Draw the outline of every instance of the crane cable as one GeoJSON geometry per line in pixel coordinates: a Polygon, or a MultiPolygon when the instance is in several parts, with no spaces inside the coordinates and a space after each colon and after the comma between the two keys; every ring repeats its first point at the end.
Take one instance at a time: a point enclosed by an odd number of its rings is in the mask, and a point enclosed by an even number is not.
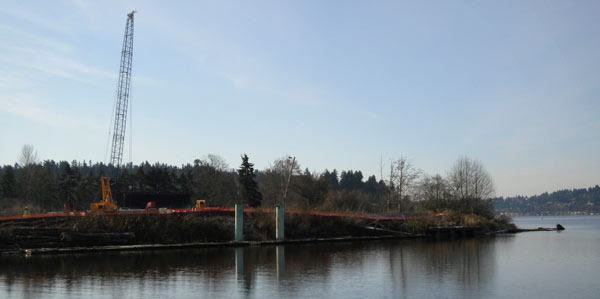
{"type": "Polygon", "coordinates": [[[114,119],[116,111],[117,98],[116,94],[115,96],[111,111],[110,121],[109,124],[108,133],[105,151],[104,163],[108,166],[109,160],[108,162],[109,156],[109,147],[111,146],[112,132],[113,134],[112,128],[114,125],[114,119]]]}
{"type": "Polygon", "coordinates": [[[132,151],[132,146],[133,126],[133,122],[132,124],[133,116],[133,108],[132,99],[133,98],[129,97],[129,122],[130,126],[129,145],[129,163],[131,168],[133,166],[132,151]]]}

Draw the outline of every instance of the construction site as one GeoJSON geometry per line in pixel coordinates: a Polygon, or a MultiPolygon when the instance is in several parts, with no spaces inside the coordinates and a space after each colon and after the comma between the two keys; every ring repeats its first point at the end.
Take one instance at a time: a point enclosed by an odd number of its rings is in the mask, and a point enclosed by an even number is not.
{"type": "Polygon", "coordinates": [[[132,76],[134,28],[134,16],[136,12],[132,11],[127,16],[120,62],[111,131],[109,135],[109,158],[107,162],[113,172],[104,174],[100,177],[100,198],[91,203],[88,209],[77,208],[69,201],[64,202],[64,210],[59,212],[34,213],[27,208],[18,215],[0,216],[0,253],[33,253],[66,252],[93,250],[117,250],[200,246],[269,244],[285,242],[310,242],[361,239],[400,238],[447,235],[452,236],[470,236],[515,228],[506,223],[502,224],[473,215],[466,218],[448,213],[440,213],[409,217],[396,213],[389,213],[385,216],[361,212],[324,211],[315,209],[286,208],[286,196],[292,174],[293,160],[285,183],[273,208],[251,208],[242,200],[237,200],[234,207],[216,207],[204,199],[190,199],[188,194],[136,192],[113,194],[113,186],[120,184],[117,180],[122,169],[132,76]]]}

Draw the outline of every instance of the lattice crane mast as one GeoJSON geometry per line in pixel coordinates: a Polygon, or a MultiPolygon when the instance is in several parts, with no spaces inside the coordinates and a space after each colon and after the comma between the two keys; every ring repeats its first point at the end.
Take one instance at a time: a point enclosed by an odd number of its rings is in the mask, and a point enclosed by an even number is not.
{"type": "MultiPolygon", "coordinates": [[[[127,14],[127,18],[121,55],[119,74],[117,85],[114,115],[114,124],[113,129],[109,164],[118,169],[122,162],[124,144],[125,138],[127,114],[129,106],[129,97],[131,82],[132,61],[134,29],[134,16],[135,10],[127,14]]],[[[101,191],[102,197],[101,202],[91,203],[91,212],[116,212],[118,208],[112,197],[110,185],[110,178],[104,175],[101,179],[101,191]]]]}
{"type": "Polygon", "coordinates": [[[116,101],[114,115],[114,124],[113,129],[110,162],[114,167],[119,167],[122,162],[124,144],[126,128],[126,122],[129,103],[129,97],[131,81],[132,60],[133,48],[134,22],[134,16],[135,10],[128,14],[123,43],[120,66],[119,76],[116,93],[116,101]]]}

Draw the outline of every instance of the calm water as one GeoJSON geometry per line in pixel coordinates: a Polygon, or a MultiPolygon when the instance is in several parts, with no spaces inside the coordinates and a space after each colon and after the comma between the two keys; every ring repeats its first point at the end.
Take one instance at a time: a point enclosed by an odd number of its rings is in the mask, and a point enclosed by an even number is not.
{"type": "Polygon", "coordinates": [[[252,248],[201,249],[193,250],[82,255],[15,257],[0,259],[0,298],[151,298],[246,297],[269,298],[311,297],[318,298],[531,298],[600,298],[600,217],[522,217],[514,220],[521,227],[552,226],[559,222],[568,229],[563,232],[534,232],[501,237],[443,242],[431,242],[419,240],[389,241],[365,243],[345,243],[252,248]]]}

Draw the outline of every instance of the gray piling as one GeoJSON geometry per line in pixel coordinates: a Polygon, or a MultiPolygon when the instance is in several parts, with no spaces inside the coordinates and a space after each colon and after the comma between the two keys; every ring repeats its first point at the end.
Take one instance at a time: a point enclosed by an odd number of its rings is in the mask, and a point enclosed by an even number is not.
{"type": "Polygon", "coordinates": [[[281,241],[285,240],[284,227],[285,222],[284,215],[284,208],[281,206],[276,206],[275,210],[276,218],[276,240],[281,241]]]}
{"type": "Polygon", "coordinates": [[[235,237],[235,241],[242,241],[244,240],[243,229],[243,205],[239,204],[236,204],[235,207],[235,234],[234,232],[235,237]]]}
{"type": "Polygon", "coordinates": [[[282,280],[284,276],[285,272],[285,249],[284,245],[279,245],[277,246],[276,247],[276,276],[278,280],[282,280]]]}

